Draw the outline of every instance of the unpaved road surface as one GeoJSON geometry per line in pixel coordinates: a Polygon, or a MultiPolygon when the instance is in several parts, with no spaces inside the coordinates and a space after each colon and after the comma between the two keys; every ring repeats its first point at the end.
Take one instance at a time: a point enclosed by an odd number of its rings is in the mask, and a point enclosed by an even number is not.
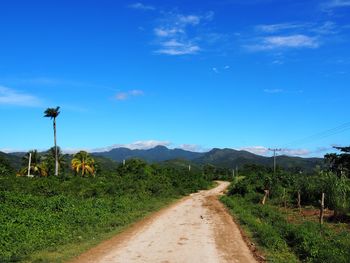
{"type": "Polygon", "coordinates": [[[256,262],[246,243],[244,242],[239,229],[217,198],[228,186],[228,182],[220,182],[216,188],[206,191],[201,191],[183,199],[169,207],[138,223],[123,233],[105,242],[76,258],[73,262],[115,263],[197,263],[256,262]]]}

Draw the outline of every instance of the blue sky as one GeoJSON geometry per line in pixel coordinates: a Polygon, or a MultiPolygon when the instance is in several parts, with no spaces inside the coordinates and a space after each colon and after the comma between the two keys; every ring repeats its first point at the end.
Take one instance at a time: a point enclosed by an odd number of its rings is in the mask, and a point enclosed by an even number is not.
{"type": "Polygon", "coordinates": [[[329,150],[332,145],[349,145],[350,51],[350,0],[301,1],[292,0],[141,1],[114,1],[110,0],[80,1],[9,0],[0,2],[0,118],[1,126],[0,149],[4,151],[47,149],[53,142],[52,123],[42,115],[47,107],[61,106],[62,112],[58,119],[58,144],[69,152],[79,149],[106,149],[116,145],[124,145],[133,148],[148,148],[157,144],[194,150],[206,150],[214,147],[243,149],[262,154],[268,154],[267,147],[279,147],[285,149],[282,153],[304,156],[320,156],[329,150]]]}

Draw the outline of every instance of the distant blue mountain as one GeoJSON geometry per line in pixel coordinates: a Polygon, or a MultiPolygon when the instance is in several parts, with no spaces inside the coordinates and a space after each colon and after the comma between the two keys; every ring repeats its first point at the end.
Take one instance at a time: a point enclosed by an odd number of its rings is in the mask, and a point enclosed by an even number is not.
{"type": "Polygon", "coordinates": [[[193,152],[180,149],[169,149],[164,146],[156,146],[155,148],[144,150],[138,150],[140,149],[133,150],[126,148],[116,148],[106,152],[92,153],[92,155],[106,157],[116,161],[120,162],[124,160],[136,158],[142,159],[148,162],[160,162],[168,160],[177,159],[183,159],[191,161],[200,157],[204,155],[204,153],[193,152]]]}

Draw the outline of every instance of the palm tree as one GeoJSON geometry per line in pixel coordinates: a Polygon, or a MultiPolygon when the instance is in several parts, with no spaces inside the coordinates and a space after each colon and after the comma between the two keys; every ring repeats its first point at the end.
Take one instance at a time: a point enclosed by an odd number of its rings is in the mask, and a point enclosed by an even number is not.
{"type": "Polygon", "coordinates": [[[40,162],[41,158],[37,150],[32,150],[34,151],[29,151],[22,159],[24,167],[24,168],[20,170],[20,174],[23,175],[27,175],[28,173],[28,165],[29,159],[31,156],[30,169],[30,174],[36,176],[47,176],[47,169],[45,164],[40,162]]]}
{"type": "MultiPolygon", "coordinates": [[[[56,152],[56,148],[54,147],[53,147],[49,149],[43,157],[43,162],[46,165],[48,174],[50,175],[54,174],[55,168],[56,152]]],[[[57,154],[58,166],[61,173],[64,168],[66,164],[66,156],[64,155],[63,154],[59,146],[57,147],[57,154]]]]}
{"type": "Polygon", "coordinates": [[[81,173],[81,174],[84,178],[84,176],[90,174],[94,176],[95,176],[95,162],[93,158],[85,151],[81,151],[77,153],[76,153],[73,158],[71,162],[71,167],[75,172],[76,174],[81,173]]]}
{"type": "Polygon", "coordinates": [[[60,113],[59,109],[61,108],[59,107],[55,107],[57,108],[47,108],[44,113],[45,114],[44,117],[48,117],[52,119],[53,119],[54,138],[55,156],[55,176],[58,176],[58,166],[59,168],[58,159],[58,151],[56,137],[56,119],[60,113]]]}

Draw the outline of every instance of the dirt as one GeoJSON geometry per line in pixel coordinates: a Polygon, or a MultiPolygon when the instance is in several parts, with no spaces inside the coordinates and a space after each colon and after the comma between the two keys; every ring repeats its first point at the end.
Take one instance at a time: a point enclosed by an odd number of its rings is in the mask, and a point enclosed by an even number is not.
{"type": "Polygon", "coordinates": [[[217,196],[223,193],[228,186],[228,182],[218,182],[218,186],[213,189],[206,191],[201,191],[183,199],[169,207],[158,212],[134,225],[126,231],[88,251],[71,262],[89,262],[100,263],[104,262],[123,263],[133,262],[138,263],[144,262],[157,263],[202,263],[251,262],[257,262],[245,241],[238,227],[227,212],[225,208],[218,200],[217,196]]]}

